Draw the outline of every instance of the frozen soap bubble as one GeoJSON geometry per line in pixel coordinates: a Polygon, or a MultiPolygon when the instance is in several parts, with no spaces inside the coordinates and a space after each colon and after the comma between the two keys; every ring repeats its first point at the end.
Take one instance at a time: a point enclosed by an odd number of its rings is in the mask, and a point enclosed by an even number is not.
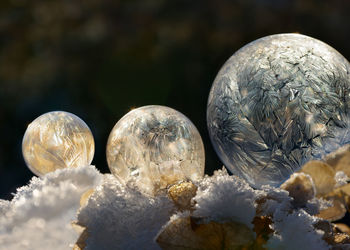
{"type": "Polygon", "coordinates": [[[256,188],[266,184],[277,186],[284,181],[306,161],[313,158],[317,158],[329,139],[335,136],[335,131],[344,126],[344,122],[350,102],[349,89],[350,79],[349,75],[350,66],[346,59],[335,50],[326,44],[310,37],[298,34],[279,34],[265,37],[252,42],[239,50],[224,64],[215,79],[208,99],[207,116],[208,128],[212,142],[217,153],[227,168],[234,174],[243,178],[256,188]]]}
{"type": "Polygon", "coordinates": [[[25,133],[22,144],[22,152],[26,163],[30,170],[35,174],[41,176],[49,172],[55,171],[57,169],[90,165],[94,155],[94,140],[91,132],[85,122],[75,115],[67,112],[57,111],[43,114],[34,120],[28,127],[25,133]]]}
{"type": "Polygon", "coordinates": [[[151,105],[138,108],[131,111],[119,120],[112,130],[109,137],[106,151],[108,164],[111,171],[120,180],[125,183],[132,178],[136,178],[136,185],[143,191],[153,194],[169,185],[182,180],[196,180],[204,175],[204,169],[205,159],[204,148],[201,137],[196,128],[189,119],[179,112],[168,107],[151,105]]]}

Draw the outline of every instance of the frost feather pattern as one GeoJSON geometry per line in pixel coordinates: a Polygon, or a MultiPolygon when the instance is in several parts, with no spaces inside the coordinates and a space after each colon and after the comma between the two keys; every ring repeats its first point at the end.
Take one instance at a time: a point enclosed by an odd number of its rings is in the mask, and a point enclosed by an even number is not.
{"type": "MultiPolygon", "coordinates": [[[[247,45],[238,51],[225,63],[215,80],[211,90],[208,102],[207,117],[209,132],[216,151],[227,168],[233,173],[247,180],[252,186],[259,187],[265,184],[278,185],[285,180],[307,160],[320,156],[326,142],[335,136],[346,125],[344,121],[350,101],[349,92],[350,79],[349,74],[350,65],[337,51],[320,41],[303,35],[295,34],[280,34],[259,39],[247,45]]],[[[350,140],[347,136],[345,144],[350,140]]]]}

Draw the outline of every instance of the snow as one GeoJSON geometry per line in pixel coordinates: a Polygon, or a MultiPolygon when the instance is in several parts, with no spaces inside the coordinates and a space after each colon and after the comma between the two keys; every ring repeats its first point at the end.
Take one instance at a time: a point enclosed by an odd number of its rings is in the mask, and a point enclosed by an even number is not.
{"type": "Polygon", "coordinates": [[[310,214],[318,213],[320,207],[323,203],[315,198],[309,200],[304,208],[293,207],[293,198],[288,196],[288,192],[277,188],[273,188],[269,186],[264,186],[261,194],[266,200],[262,205],[262,215],[269,215],[272,219],[273,223],[270,227],[275,231],[272,235],[265,246],[268,249],[281,249],[292,250],[296,249],[300,250],[307,249],[329,249],[329,247],[322,238],[324,231],[314,229],[313,224],[319,220],[310,214]]]}
{"type": "Polygon", "coordinates": [[[193,198],[196,203],[196,209],[194,212],[194,216],[208,218],[215,221],[220,222],[231,220],[245,224],[251,229],[253,226],[252,222],[255,215],[255,200],[257,196],[256,192],[244,181],[237,177],[228,175],[225,169],[216,171],[212,177],[207,176],[199,183],[199,187],[196,196],[193,198]]]}
{"type": "Polygon", "coordinates": [[[335,178],[336,182],[336,183],[335,187],[339,187],[345,185],[349,179],[349,177],[342,171],[337,171],[334,178],[335,178]]]}
{"type": "Polygon", "coordinates": [[[82,208],[78,216],[78,220],[80,225],[87,227],[89,236],[85,250],[94,249],[159,249],[158,245],[154,242],[154,238],[163,225],[167,222],[172,214],[174,207],[170,201],[164,194],[154,197],[145,195],[136,189],[136,185],[122,185],[113,175],[106,175],[104,179],[104,183],[96,189],[94,193],[90,198],[87,205],[82,208]]]}
{"type": "Polygon", "coordinates": [[[316,218],[309,215],[303,210],[298,210],[291,213],[284,213],[286,214],[279,213],[279,218],[274,220],[274,224],[273,228],[275,232],[266,245],[267,249],[273,249],[296,250],[294,249],[303,250],[312,250],[329,249],[329,246],[322,239],[324,232],[320,230],[315,230],[312,225],[318,220],[316,218]]]}
{"type": "Polygon", "coordinates": [[[322,239],[323,231],[314,229],[313,225],[318,219],[313,215],[323,203],[315,198],[308,201],[305,207],[296,207],[287,191],[269,186],[265,186],[257,190],[252,188],[243,180],[234,176],[229,176],[225,169],[216,171],[213,176],[207,176],[195,183],[198,187],[197,193],[192,199],[193,211],[180,212],[164,191],[154,196],[141,192],[133,181],[122,183],[111,174],[101,174],[92,166],[58,170],[41,178],[34,177],[28,185],[19,189],[11,202],[0,200],[0,249],[72,249],[80,234],[72,227],[71,222],[75,221],[86,230],[88,237],[84,240],[86,250],[93,249],[160,249],[154,240],[162,228],[179,216],[192,216],[201,218],[202,223],[213,221],[220,223],[231,222],[242,223],[252,230],[254,226],[252,222],[255,216],[268,216],[272,221],[270,227],[274,230],[265,246],[269,249],[328,249],[329,247],[322,239]],[[93,188],[94,191],[84,206],[80,207],[80,200],[82,195],[93,188]]]}
{"type": "Polygon", "coordinates": [[[11,202],[3,201],[0,202],[0,212],[2,215],[0,218],[0,249],[4,249],[8,250],[15,249],[67,249],[71,248],[79,236],[71,225],[71,221],[76,220],[76,212],[79,207],[80,197],[85,191],[98,185],[101,180],[101,174],[92,166],[86,166],[73,169],[62,169],[48,174],[43,178],[33,177],[29,184],[19,189],[11,202]]]}

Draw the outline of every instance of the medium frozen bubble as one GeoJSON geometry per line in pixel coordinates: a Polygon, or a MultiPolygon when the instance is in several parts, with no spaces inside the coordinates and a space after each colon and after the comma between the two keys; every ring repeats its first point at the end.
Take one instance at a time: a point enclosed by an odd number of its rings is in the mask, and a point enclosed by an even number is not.
{"type": "Polygon", "coordinates": [[[200,178],[204,175],[205,156],[203,143],[200,135],[196,128],[190,120],[182,114],[174,109],[162,106],[151,105],[138,108],[131,111],[119,120],[112,130],[108,140],[106,152],[108,165],[112,173],[120,180],[125,183],[132,178],[136,178],[136,185],[144,192],[153,194],[167,186],[182,180],[196,180],[200,178]]]}
{"type": "Polygon", "coordinates": [[[91,164],[94,154],[94,140],[91,132],[85,122],[75,115],[67,112],[60,111],[56,111],[43,114],[34,120],[28,127],[25,133],[22,143],[22,151],[26,164],[33,173],[40,176],[58,169],[69,167],[87,166],[91,164]]]}
{"type": "Polygon", "coordinates": [[[262,38],[252,42],[239,50],[224,64],[215,79],[209,96],[207,110],[207,120],[210,136],[215,150],[226,167],[234,174],[243,178],[256,188],[266,184],[277,186],[285,180],[305,162],[311,159],[321,157],[320,153],[325,146],[344,125],[344,119],[348,116],[347,112],[350,103],[349,88],[350,80],[349,76],[350,66],[347,60],[338,52],[323,42],[307,36],[298,34],[279,34],[262,38]]]}

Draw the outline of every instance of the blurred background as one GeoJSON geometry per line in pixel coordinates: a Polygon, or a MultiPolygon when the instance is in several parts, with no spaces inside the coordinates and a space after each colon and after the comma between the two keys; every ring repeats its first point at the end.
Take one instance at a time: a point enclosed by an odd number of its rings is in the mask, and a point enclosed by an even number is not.
{"type": "Polygon", "coordinates": [[[329,44],[350,60],[350,1],[342,0],[325,1],[319,0],[238,0],[234,1],[200,0],[187,1],[143,0],[120,1],[116,0],[36,0],[1,0],[0,6],[0,199],[10,199],[17,188],[27,183],[33,175],[25,165],[21,151],[21,140],[28,124],[38,116],[48,111],[61,110],[72,112],[82,118],[90,127],[95,138],[96,151],[93,163],[102,172],[109,172],[105,157],[105,146],[109,133],[116,122],[132,108],[152,104],[166,105],[178,110],[191,119],[201,133],[206,148],[206,172],[210,174],[222,166],[211,146],[206,126],[206,104],[211,85],[220,67],[234,52],[247,43],[264,36],[277,33],[297,32],[317,38],[329,44]]]}

